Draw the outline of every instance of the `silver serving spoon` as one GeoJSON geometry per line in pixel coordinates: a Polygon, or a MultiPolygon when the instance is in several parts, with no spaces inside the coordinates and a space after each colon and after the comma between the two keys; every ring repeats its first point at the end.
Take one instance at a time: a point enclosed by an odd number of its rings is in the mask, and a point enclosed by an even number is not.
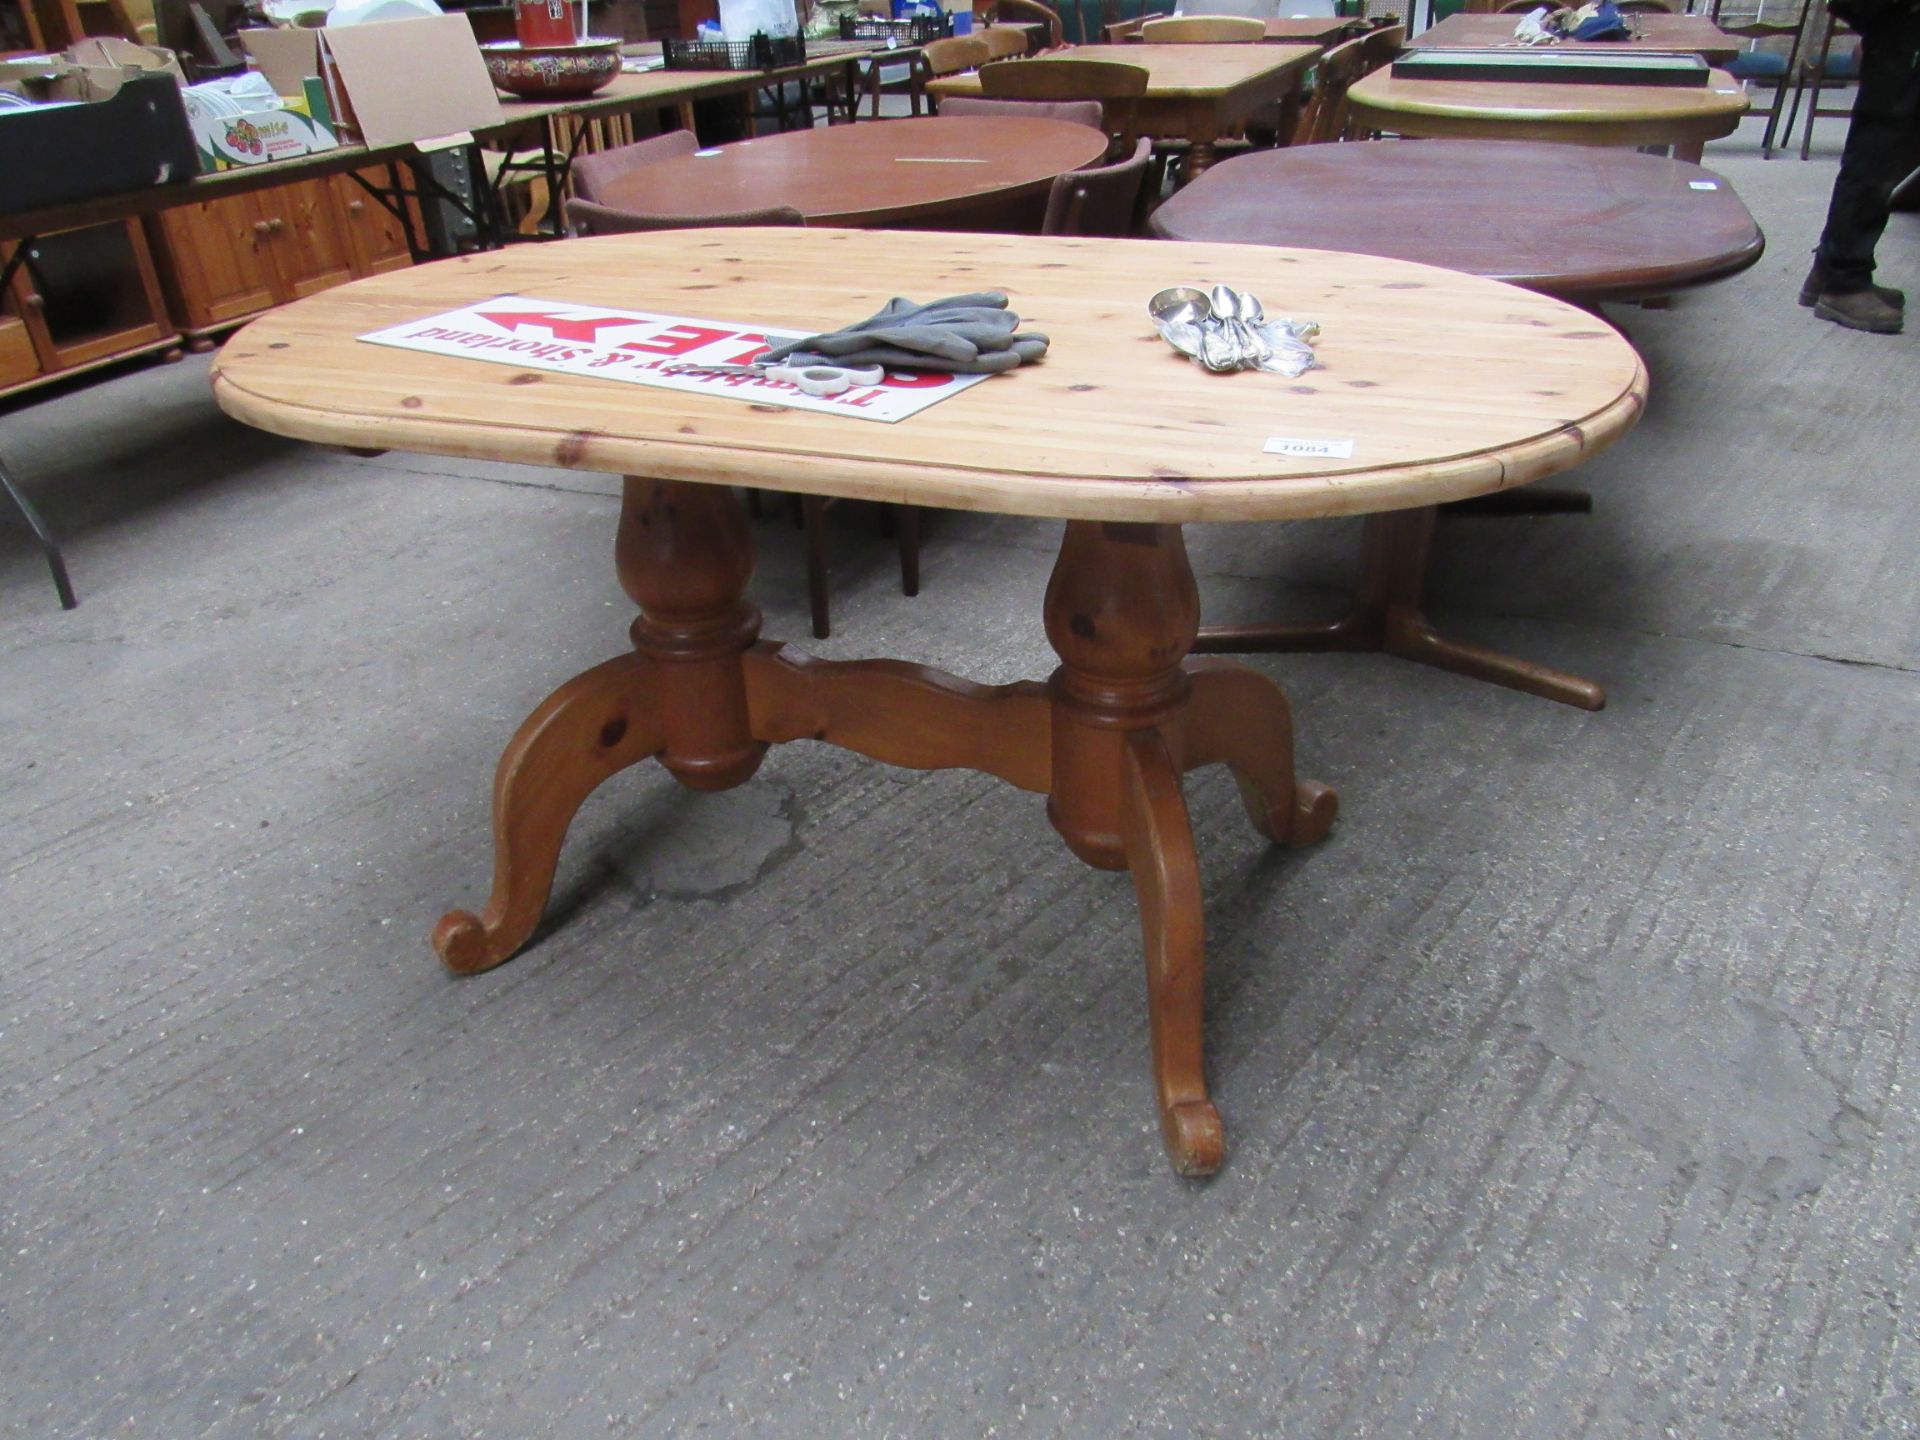
{"type": "Polygon", "coordinates": [[[1160,290],[1148,302],[1149,315],[1157,321],[1172,323],[1186,323],[1204,328],[1215,317],[1206,293],[1194,287],[1178,286],[1160,290]]]}
{"type": "Polygon", "coordinates": [[[1180,352],[1197,361],[1210,371],[1226,371],[1238,368],[1237,347],[1223,334],[1206,292],[1194,287],[1178,286],[1158,291],[1148,302],[1149,313],[1163,337],[1180,352]]]}

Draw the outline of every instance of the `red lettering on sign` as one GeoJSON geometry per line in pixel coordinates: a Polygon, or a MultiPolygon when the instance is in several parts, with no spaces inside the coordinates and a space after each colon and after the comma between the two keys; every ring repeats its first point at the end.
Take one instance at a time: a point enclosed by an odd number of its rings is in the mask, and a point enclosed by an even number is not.
{"type": "Polygon", "coordinates": [[[740,332],[729,330],[710,329],[688,324],[680,324],[662,329],[652,340],[625,342],[618,349],[671,356],[679,356],[718,342],[738,337],[740,332]]]}
{"type": "Polygon", "coordinates": [[[556,339],[596,343],[600,329],[631,327],[650,323],[627,316],[564,316],[549,312],[476,312],[481,318],[511,332],[516,332],[523,326],[537,326],[548,330],[556,339]]]}

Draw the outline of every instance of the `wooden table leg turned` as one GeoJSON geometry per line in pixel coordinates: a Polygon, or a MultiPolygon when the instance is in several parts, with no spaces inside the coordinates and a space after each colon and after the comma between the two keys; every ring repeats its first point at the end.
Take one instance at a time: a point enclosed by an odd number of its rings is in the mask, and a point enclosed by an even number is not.
{"type": "Polygon", "coordinates": [[[1193,649],[1202,653],[1272,653],[1341,651],[1379,651],[1590,711],[1605,707],[1604,687],[1581,677],[1503,653],[1447,639],[1438,633],[1420,611],[1431,548],[1436,509],[1430,506],[1369,516],[1365,520],[1360,581],[1351,611],[1338,621],[1309,624],[1270,624],[1204,627],[1193,649]]]}
{"type": "Polygon", "coordinates": [[[1198,596],[1179,527],[1071,522],[1046,595],[1045,628],[1062,663],[1048,681],[985,687],[907,661],[823,661],[756,639],[760,615],[743,597],[752,566],[749,534],[738,502],[725,487],[629,479],[615,556],[623,585],[641,608],[632,630],[635,649],[564,684],[524,723],[501,759],[495,789],[494,893],[480,916],[458,910],[441,919],[432,941],[448,967],[467,974],[500,963],[528,939],[547,900],[567,823],[599,782],[650,755],[691,787],[720,790],[750,777],[770,744],[814,739],[908,768],[972,768],[1047,798],[1047,816],[1075,854],[1097,868],[1130,870],[1138,898],[1146,956],[1154,1076],[1167,1152],[1182,1175],[1212,1174],[1224,1158],[1224,1130],[1206,1087],[1203,1059],[1204,933],[1197,863],[1180,780],[1185,771],[1216,763],[1232,768],[1255,827],[1278,844],[1307,844],[1326,835],[1338,808],[1332,790],[1294,777],[1291,715],[1283,692],[1267,678],[1236,664],[1185,660],[1198,628],[1198,596]]]}

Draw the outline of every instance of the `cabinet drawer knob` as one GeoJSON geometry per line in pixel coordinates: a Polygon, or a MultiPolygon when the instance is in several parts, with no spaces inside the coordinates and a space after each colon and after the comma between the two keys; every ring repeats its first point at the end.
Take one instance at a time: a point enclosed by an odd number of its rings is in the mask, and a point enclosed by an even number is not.
{"type": "Polygon", "coordinates": [[[264,219],[253,223],[252,228],[254,234],[258,236],[264,236],[268,234],[271,228],[270,223],[264,219]]]}
{"type": "Polygon", "coordinates": [[[273,217],[267,222],[269,230],[276,233],[282,231],[285,227],[285,222],[283,218],[279,217],[273,217]]]}
{"type": "Polygon", "coordinates": [[[357,216],[364,212],[365,208],[365,201],[356,199],[347,203],[346,210],[348,214],[357,216]]]}

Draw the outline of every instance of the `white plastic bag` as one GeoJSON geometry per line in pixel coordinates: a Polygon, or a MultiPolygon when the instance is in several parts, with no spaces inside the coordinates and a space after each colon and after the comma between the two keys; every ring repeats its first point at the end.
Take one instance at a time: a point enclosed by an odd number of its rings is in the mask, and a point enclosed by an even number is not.
{"type": "Polygon", "coordinates": [[[799,24],[794,0],[719,0],[720,21],[724,37],[728,42],[749,40],[755,33],[762,33],[775,38],[798,35],[799,24]]]}

